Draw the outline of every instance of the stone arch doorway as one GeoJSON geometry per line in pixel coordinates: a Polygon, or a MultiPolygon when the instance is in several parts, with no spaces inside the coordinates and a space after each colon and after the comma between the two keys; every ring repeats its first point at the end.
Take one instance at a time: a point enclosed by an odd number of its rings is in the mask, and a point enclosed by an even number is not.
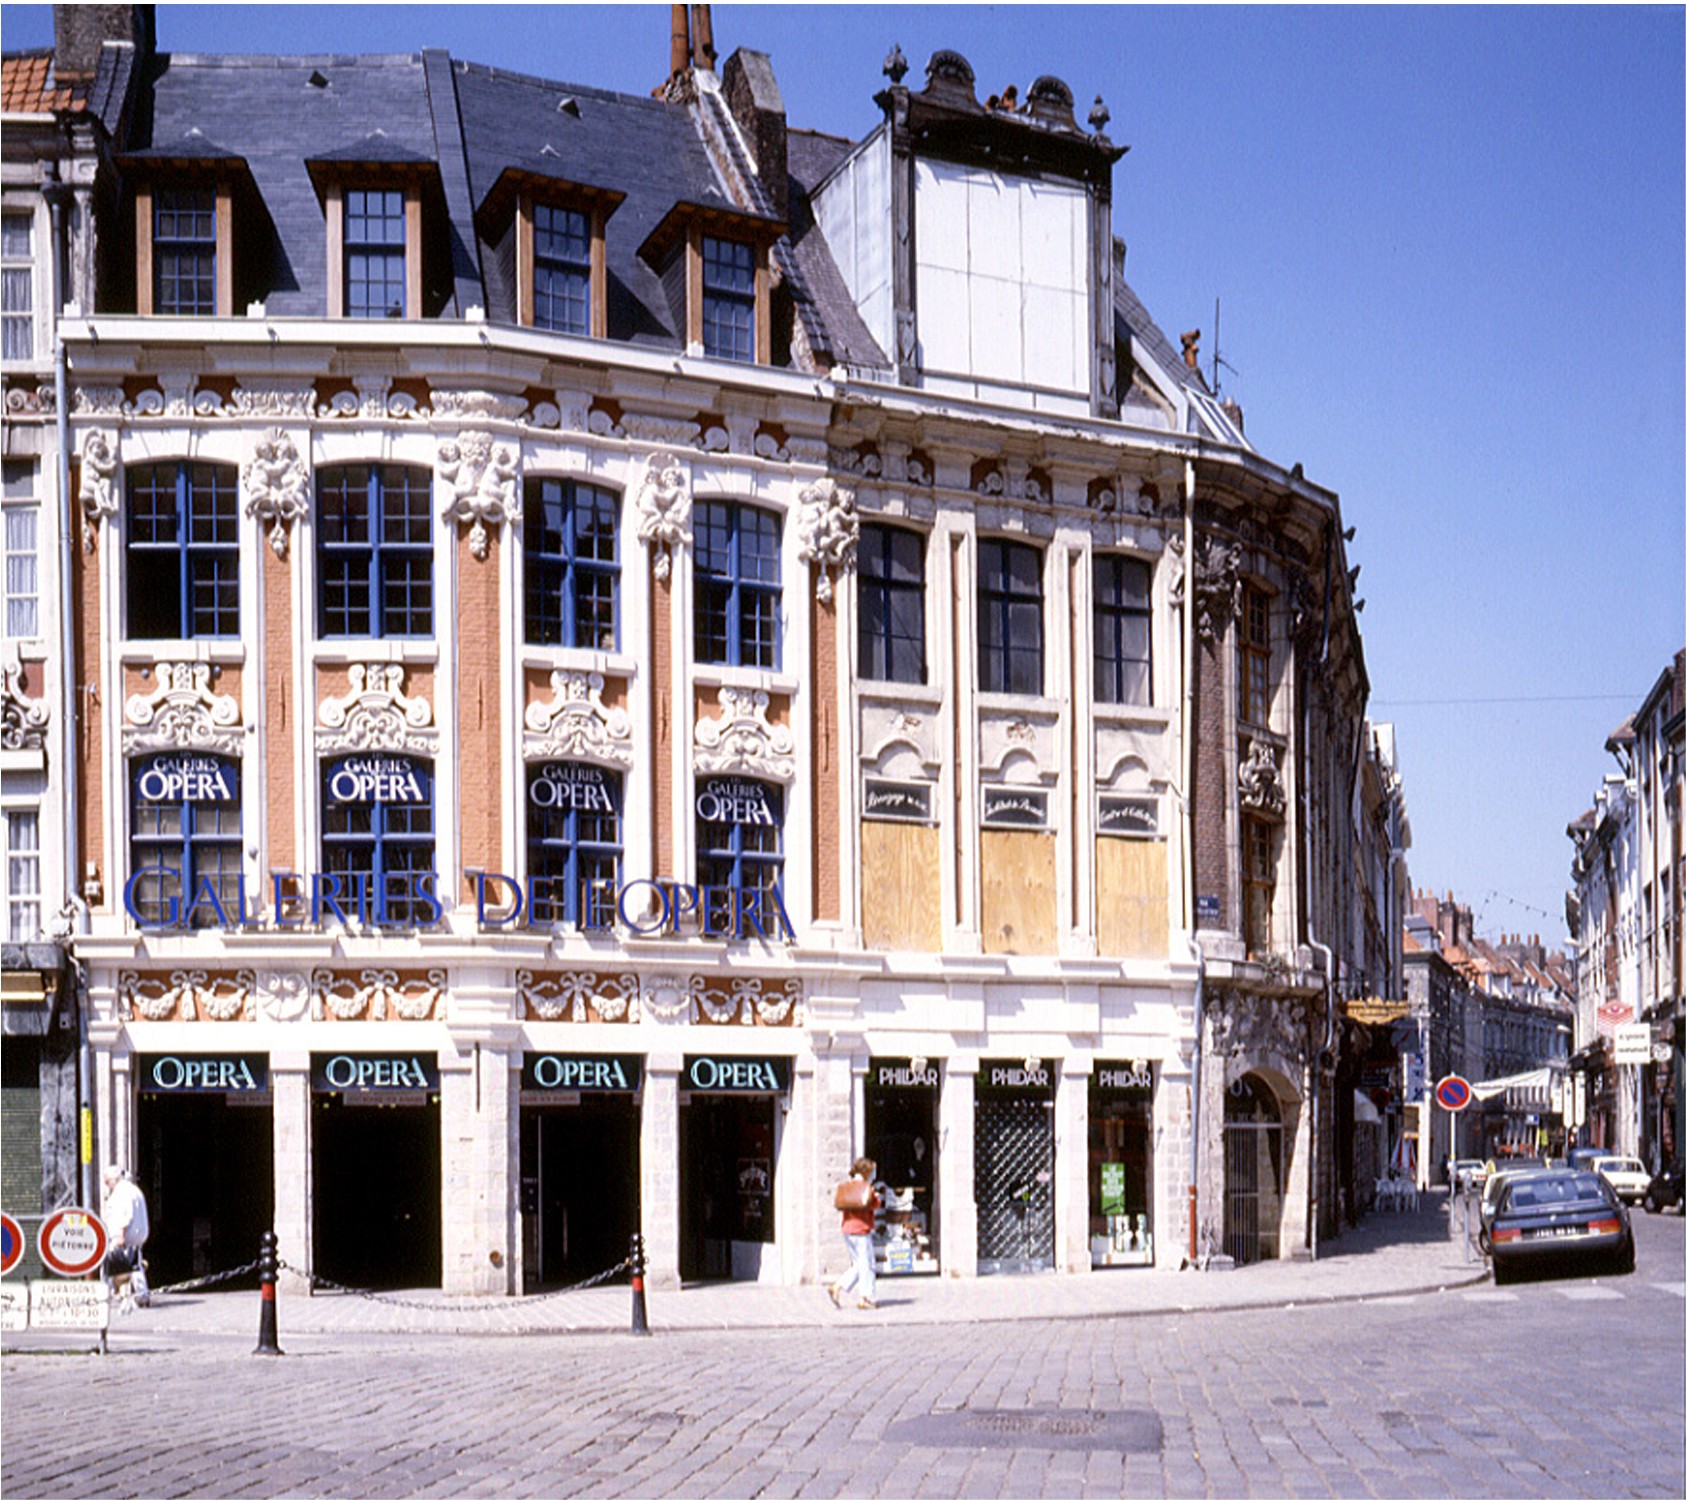
{"type": "Polygon", "coordinates": [[[1223,1249],[1238,1266],[1278,1257],[1285,1185],[1285,1144],[1281,1107],[1273,1089],[1259,1073],[1249,1072],[1230,1082],[1225,1095],[1223,1140],[1225,1172],[1223,1249]]]}

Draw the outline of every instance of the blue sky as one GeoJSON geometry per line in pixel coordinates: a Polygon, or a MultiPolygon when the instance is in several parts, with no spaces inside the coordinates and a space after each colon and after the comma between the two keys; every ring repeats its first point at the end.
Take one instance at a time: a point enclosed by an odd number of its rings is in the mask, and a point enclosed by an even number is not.
{"type": "MultiPolygon", "coordinates": [[[[1686,301],[1685,13],[1681,8],[785,6],[714,6],[719,56],[745,46],[770,54],[792,124],[858,138],[874,126],[883,57],[899,42],[917,86],[932,51],[951,47],[970,59],[983,95],[1051,73],[1071,85],[1081,118],[1102,94],[1114,140],[1131,148],[1114,173],[1114,228],[1129,246],[1125,274],[1170,336],[1198,327],[1209,359],[1219,298],[1224,392],[1244,404],[1248,434],[1266,455],[1339,492],[1355,541],[1374,719],[1396,723],[1413,831],[1412,880],[1470,904],[1483,934],[1532,931],[1559,942],[1571,846],[1563,833],[1613,765],[1602,744],[1686,641],[1686,301]]],[[[563,81],[645,93],[667,73],[669,6],[405,6],[159,5],[160,48],[198,52],[413,51],[422,46],[563,81]]],[[[7,50],[50,41],[49,7],[6,4],[0,29],[7,50]]]]}

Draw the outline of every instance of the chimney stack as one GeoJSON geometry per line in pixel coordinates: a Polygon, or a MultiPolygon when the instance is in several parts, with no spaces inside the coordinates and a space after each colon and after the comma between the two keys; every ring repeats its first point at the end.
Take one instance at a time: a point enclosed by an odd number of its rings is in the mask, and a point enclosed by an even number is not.
{"type": "Polygon", "coordinates": [[[97,71],[103,46],[106,41],[128,42],[144,55],[152,52],[155,32],[155,7],[151,5],[57,4],[54,9],[54,75],[60,81],[91,79],[97,71]]]}
{"type": "Polygon", "coordinates": [[[785,107],[768,56],[760,52],[739,48],[726,60],[721,83],[722,95],[742,131],[753,156],[756,173],[772,207],[781,221],[789,219],[788,160],[785,107]]]}

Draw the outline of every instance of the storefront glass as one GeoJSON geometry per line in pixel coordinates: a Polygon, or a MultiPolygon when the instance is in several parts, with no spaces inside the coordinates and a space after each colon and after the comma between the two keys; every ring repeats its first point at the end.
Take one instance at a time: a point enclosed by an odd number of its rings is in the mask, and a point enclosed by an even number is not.
{"type": "Polygon", "coordinates": [[[881,1206],[873,1242],[880,1275],[938,1271],[937,1114],[940,1075],[937,1063],[922,1058],[872,1059],[865,1081],[865,1154],[877,1163],[881,1206]]]}
{"type": "Polygon", "coordinates": [[[1152,1265],[1154,1258],[1152,1135],[1153,1071],[1150,1062],[1096,1062],[1089,1089],[1089,1203],[1091,1259],[1093,1266],[1152,1265]]]}

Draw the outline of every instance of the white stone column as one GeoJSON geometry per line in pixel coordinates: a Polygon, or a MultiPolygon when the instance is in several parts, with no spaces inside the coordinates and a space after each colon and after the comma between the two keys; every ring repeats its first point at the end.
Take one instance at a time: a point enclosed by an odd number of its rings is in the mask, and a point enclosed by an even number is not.
{"type": "Polygon", "coordinates": [[[280,1259],[298,1271],[282,1271],[280,1285],[284,1292],[306,1292],[310,1283],[302,1273],[313,1269],[312,1223],[313,1213],[310,1059],[309,1052],[274,1052],[270,1058],[274,1191],[273,1227],[278,1239],[277,1253],[280,1259]]]}
{"type": "Polygon", "coordinates": [[[1178,1270],[1187,1253],[1188,1201],[1191,1161],[1192,1058],[1187,1052],[1180,1052],[1160,1065],[1152,1106],[1153,1154],[1153,1206],[1154,1266],[1161,1270],[1178,1270]]]}
{"type": "Polygon", "coordinates": [[[975,1086],[977,1058],[951,1060],[945,1068],[939,1105],[940,1148],[937,1161],[941,1179],[941,1266],[945,1276],[971,1278],[977,1275],[977,1213],[974,1195],[975,1157],[975,1086]]]}
{"type": "Polygon", "coordinates": [[[1085,1274],[1092,1269],[1088,1232],[1089,1218],[1088,1186],[1089,1088],[1092,1060],[1086,1056],[1062,1061],[1057,1078],[1054,1115],[1055,1139],[1054,1162],[1055,1263],[1058,1270],[1085,1274]]]}
{"type": "Polygon", "coordinates": [[[457,1056],[440,1055],[443,1288],[457,1295],[503,1295],[512,1291],[515,1219],[509,1142],[512,1087],[507,1053],[500,1047],[485,1042],[463,1043],[457,1056]]]}
{"type": "Polygon", "coordinates": [[[678,1080],[683,1064],[682,1055],[650,1053],[645,1060],[640,1128],[641,1216],[647,1263],[646,1286],[653,1290],[677,1290],[680,1284],[679,1261],[679,1129],[678,1080]]]}

